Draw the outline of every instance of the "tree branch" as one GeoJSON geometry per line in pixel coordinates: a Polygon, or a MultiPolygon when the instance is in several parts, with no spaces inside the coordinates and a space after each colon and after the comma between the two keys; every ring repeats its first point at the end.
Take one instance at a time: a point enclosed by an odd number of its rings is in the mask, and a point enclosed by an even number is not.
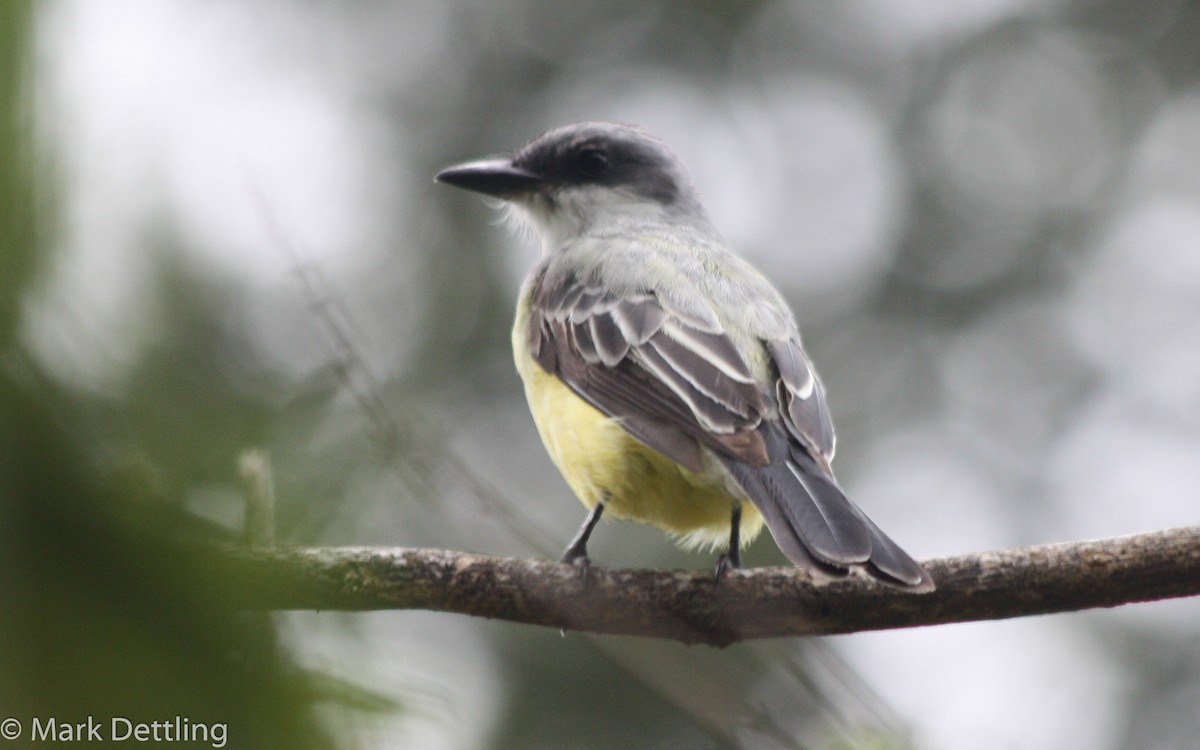
{"type": "Polygon", "coordinates": [[[723,646],[742,640],[799,635],[823,635],[1046,614],[1200,594],[1200,525],[1097,541],[1058,544],[936,559],[924,563],[938,586],[929,594],[913,594],[857,574],[834,578],[791,567],[732,571],[718,583],[710,572],[591,568],[587,573],[575,566],[542,560],[501,558],[435,549],[375,548],[290,548],[222,550],[215,563],[238,584],[231,604],[240,608],[342,610],[422,609],[451,612],[592,633],[646,636],[723,646]]]}

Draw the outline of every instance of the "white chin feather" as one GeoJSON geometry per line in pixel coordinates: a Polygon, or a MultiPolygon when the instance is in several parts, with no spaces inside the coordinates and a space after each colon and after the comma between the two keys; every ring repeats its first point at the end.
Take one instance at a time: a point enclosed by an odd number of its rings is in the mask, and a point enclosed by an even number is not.
{"type": "Polygon", "coordinates": [[[530,239],[541,244],[543,254],[551,252],[564,242],[582,233],[584,227],[578,219],[578,214],[562,206],[549,204],[540,196],[533,196],[527,199],[503,203],[504,213],[502,219],[507,228],[525,239],[530,239]]]}
{"type": "Polygon", "coordinates": [[[536,241],[539,236],[535,223],[525,207],[517,203],[496,200],[495,202],[488,202],[490,206],[501,211],[498,222],[503,224],[507,230],[518,236],[524,241],[536,241]]]}
{"type": "Polygon", "coordinates": [[[551,253],[595,227],[606,229],[617,229],[634,224],[664,222],[667,210],[662,204],[644,200],[626,190],[591,186],[557,189],[551,197],[535,193],[499,204],[505,208],[504,223],[524,236],[532,236],[541,243],[543,254],[551,253]]]}

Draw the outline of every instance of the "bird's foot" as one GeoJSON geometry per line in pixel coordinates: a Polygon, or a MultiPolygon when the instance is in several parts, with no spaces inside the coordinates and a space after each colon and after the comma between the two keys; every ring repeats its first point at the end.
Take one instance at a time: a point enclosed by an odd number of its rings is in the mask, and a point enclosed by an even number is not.
{"type": "Polygon", "coordinates": [[[740,553],[736,550],[731,550],[718,558],[715,570],[715,579],[719,582],[729,570],[738,570],[742,568],[740,557],[740,553]]]}
{"type": "Polygon", "coordinates": [[[585,545],[572,545],[566,549],[560,559],[560,562],[566,563],[585,568],[590,567],[591,562],[586,549],[585,545]]]}
{"type": "Polygon", "coordinates": [[[572,544],[564,553],[560,559],[560,562],[572,565],[579,570],[580,579],[586,588],[591,578],[591,561],[584,545],[576,545],[572,544]]]}
{"type": "MultiPolygon", "coordinates": [[[[587,516],[583,524],[575,537],[568,546],[560,559],[561,562],[575,565],[583,571],[583,577],[586,582],[590,568],[590,560],[587,553],[587,543],[605,508],[605,500],[596,503],[587,516]]],[[[604,493],[606,499],[608,493],[604,493]]]]}

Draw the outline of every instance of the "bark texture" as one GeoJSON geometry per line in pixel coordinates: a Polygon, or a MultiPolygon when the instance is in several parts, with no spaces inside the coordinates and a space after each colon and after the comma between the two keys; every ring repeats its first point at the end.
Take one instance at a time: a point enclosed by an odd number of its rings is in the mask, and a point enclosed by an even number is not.
{"type": "Polygon", "coordinates": [[[1109,539],[1049,545],[935,559],[924,563],[937,585],[936,591],[917,595],[858,575],[835,578],[795,568],[763,568],[730,572],[718,583],[710,571],[581,568],[551,561],[494,557],[436,549],[382,548],[278,548],[221,550],[212,562],[236,581],[230,604],[241,608],[339,610],[425,609],[492,618],[588,633],[645,636],[721,646],[748,639],[806,635],[824,635],[1058,613],[1200,594],[1200,526],[1196,526],[1109,539]]]}

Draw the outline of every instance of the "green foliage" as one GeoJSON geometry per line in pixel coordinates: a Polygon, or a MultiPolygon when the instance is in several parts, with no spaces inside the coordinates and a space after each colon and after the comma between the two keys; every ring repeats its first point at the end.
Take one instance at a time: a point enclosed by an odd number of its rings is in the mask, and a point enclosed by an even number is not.
{"type": "MultiPolygon", "coordinates": [[[[157,466],[196,466],[179,479],[193,481],[227,457],[210,458],[199,445],[247,441],[254,433],[244,418],[222,426],[234,435],[229,441],[189,440],[187,425],[216,419],[212,404],[168,388],[187,379],[148,373],[137,408],[124,415],[153,447],[144,467],[115,472],[96,461],[96,445],[80,416],[105,411],[95,404],[85,404],[44,375],[18,342],[17,322],[23,295],[51,251],[41,240],[51,232],[54,216],[34,208],[50,180],[34,170],[28,91],[31,7],[25,2],[5,2],[0,10],[0,95],[6,116],[0,119],[0,602],[0,716],[18,718],[30,732],[33,718],[73,723],[92,717],[106,726],[113,717],[148,723],[186,717],[191,723],[226,724],[229,748],[329,748],[335,745],[314,717],[314,694],[309,677],[293,664],[270,615],[237,612],[223,605],[225,583],[179,554],[177,545],[183,528],[193,537],[215,538],[212,528],[172,503],[152,477],[157,466]],[[190,450],[193,461],[179,460],[190,450]]],[[[108,407],[108,419],[117,421],[119,409],[108,407]]],[[[152,372],[153,356],[143,366],[152,372]]]]}

